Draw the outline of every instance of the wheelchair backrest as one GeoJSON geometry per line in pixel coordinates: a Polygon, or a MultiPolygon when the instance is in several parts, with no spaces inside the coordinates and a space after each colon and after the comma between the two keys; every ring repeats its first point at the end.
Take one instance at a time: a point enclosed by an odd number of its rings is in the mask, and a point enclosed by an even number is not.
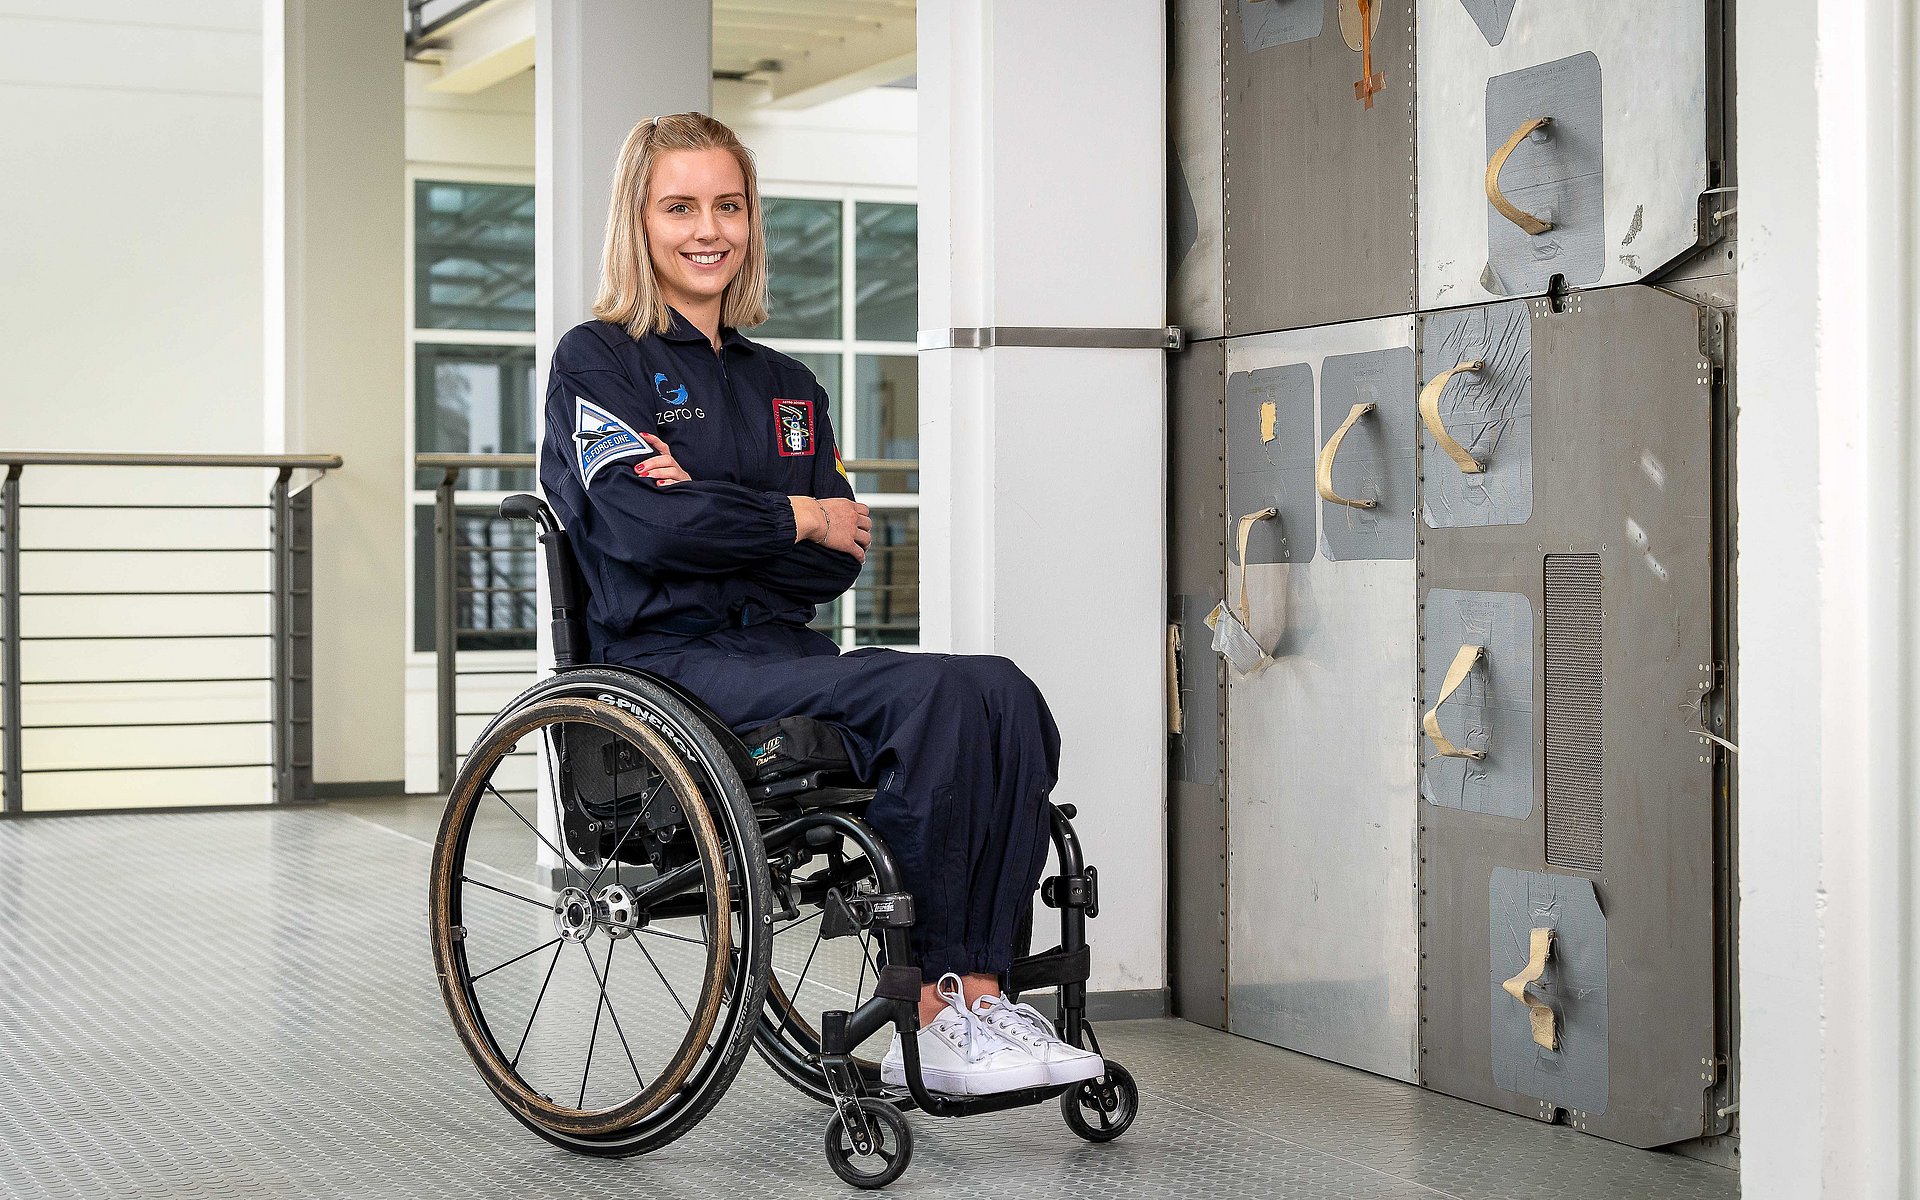
{"type": "Polygon", "coordinates": [[[571,549],[568,534],[544,500],[533,494],[516,494],[503,500],[499,508],[502,518],[535,520],[541,531],[537,538],[541,546],[548,576],[552,615],[551,623],[556,669],[584,664],[590,661],[586,613],[590,592],[571,549]]]}

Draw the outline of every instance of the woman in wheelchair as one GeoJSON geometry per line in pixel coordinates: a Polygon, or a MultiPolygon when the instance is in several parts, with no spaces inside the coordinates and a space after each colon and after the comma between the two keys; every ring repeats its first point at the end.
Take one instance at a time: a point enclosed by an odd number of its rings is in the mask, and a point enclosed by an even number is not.
{"type": "MultiPolygon", "coordinates": [[[[728,127],[691,112],[642,121],[629,135],[617,163],[595,319],[564,334],[552,354],[539,478],[588,595],[555,597],[555,626],[583,598],[589,687],[566,693],[583,707],[515,721],[515,712],[563,702],[538,684],[477,741],[450,799],[435,884],[469,896],[503,891],[469,869],[471,812],[491,793],[556,857],[555,954],[606,932],[606,962],[585,955],[612,1023],[613,940],[641,932],[705,946],[715,1014],[673,998],[690,1022],[689,1047],[726,1039],[733,1009],[766,1007],[757,1044],[780,1073],[839,1109],[827,1140],[837,1171],[871,1187],[904,1170],[909,1138],[894,1109],[861,1093],[908,1088],[924,1107],[960,1113],[939,1095],[1028,1101],[1066,1092],[1069,1123],[1095,1141],[1119,1134],[1137,1101],[1118,1064],[1108,1070],[1084,1025],[1085,921],[1097,902],[1066,817],[1047,800],[1057,778],[1059,735],[1039,689],[1007,658],[864,648],[845,653],[808,623],[857,579],[873,530],[840,462],[825,392],[803,365],[740,334],[767,319],[765,240],[753,160],[728,127]],[[745,978],[768,953],[749,902],[760,887],[766,924],[820,902],[822,935],[878,936],[874,998],[890,997],[900,1017],[874,1080],[839,1043],[884,1027],[885,1015],[826,1013],[817,1032],[797,1010],[806,970],[788,992],[777,977],[755,994],[745,978]],[[486,776],[536,730],[560,764],[555,791],[588,798],[554,808],[571,859],[486,776]],[[1050,844],[1060,849],[1062,878],[1049,881],[1048,902],[1062,909],[1063,947],[1023,962],[1025,986],[1073,989],[1062,1028],[1008,993],[1050,844]],[[811,739],[810,767],[838,760],[862,787],[862,807],[837,812],[819,769],[767,783],[766,762],[811,739]],[[678,902],[698,927],[665,924],[668,888],[705,880],[678,902]],[[723,761],[730,755],[752,789],[744,804],[723,761]],[[651,880],[623,881],[623,864],[652,865],[651,880]],[[878,1155],[881,1171],[841,1170],[860,1155],[878,1155]],[[619,781],[654,781],[643,803],[619,781]],[[594,760],[614,776],[587,786],[594,760]],[[664,788],[677,821],[655,810],[664,788]],[[756,749],[740,760],[736,733],[756,749]]],[[[520,1071],[554,967],[525,1026],[480,1030],[487,985],[469,982],[470,925],[435,890],[435,916],[455,932],[435,941],[449,1007],[496,1094],[542,1135],[587,1152],[629,1153],[668,1141],[692,1121],[643,1137],[586,1102],[601,1009],[595,1005],[577,1103],[558,1101],[520,1071]]],[[[615,1026],[643,1092],[660,1084],[635,1059],[633,1018],[615,1026]]],[[[693,1090],[707,1061],[689,1051],[677,1088],[693,1090]]],[[[531,952],[492,969],[536,973],[544,955],[531,952]]]]}

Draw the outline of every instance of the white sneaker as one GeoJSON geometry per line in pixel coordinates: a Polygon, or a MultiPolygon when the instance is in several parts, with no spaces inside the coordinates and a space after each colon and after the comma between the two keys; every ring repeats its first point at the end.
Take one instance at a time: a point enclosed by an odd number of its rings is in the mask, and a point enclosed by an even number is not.
{"type": "Polygon", "coordinates": [[[1105,1073],[1104,1062],[1100,1055],[1071,1045],[1058,1037],[1052,1024],[1042,1013],[1029,1004],[1014,1004],[1003,995],[983,996],[974,1001],[972,1012],[997,1034],[1019,1046],[1047,1066],[1049,1083],[1056,1085],[1093,1079],[1105,1073]]]}
{"type": "MultiPolygon", "coordinates": [[[[974,1096],[1048,1086],[1051,1068],[1017,1043],[1008,1040],[966,1008],[959,977],[949,972],[941,978],[936,988],[949,1007],[916,1034],[922,1079],[929,1090],[947,1095],[974,1096]]],[[[906,1073],[900,1035],[896,1028],[894,1039],[881,1063],[881,1080],[889,1086],[906,1087],[906,1073]]]]}

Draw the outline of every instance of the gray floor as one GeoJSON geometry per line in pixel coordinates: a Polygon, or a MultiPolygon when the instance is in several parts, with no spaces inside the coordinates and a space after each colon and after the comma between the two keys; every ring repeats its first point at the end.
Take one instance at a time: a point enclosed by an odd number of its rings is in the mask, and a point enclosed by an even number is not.
{"type": "MultiPolygon", "coordinates": [[[[721,1197],[851,1195],[830,1173],[819,1150],[824,1115],[751,1057],[732,1091],[699,1129],[658,1155],[624,1162],[580,1159],[552,1149],[513,1123],[489,1096],[450,1032],[436,988],[426,941],[424,885],[435,814],[419,804],[354,803],[307,811],[85,817],[0,823],[0,1195],[90,1197],[721,1197]]],[[[1053,1106],[955,1122],[915,1117],[916,1159],[891,1195],[1417,1197],[1497,1198],[1736,1197],[1737,1176],[1716,1166],[1612,1145],[1170,1019],[1103,1026],[1103,1044],[1138,1077],[1145,1095],[1138,1124],[1118,1143],[1093,1147],[1068,1134],[1053,1106]]]]}

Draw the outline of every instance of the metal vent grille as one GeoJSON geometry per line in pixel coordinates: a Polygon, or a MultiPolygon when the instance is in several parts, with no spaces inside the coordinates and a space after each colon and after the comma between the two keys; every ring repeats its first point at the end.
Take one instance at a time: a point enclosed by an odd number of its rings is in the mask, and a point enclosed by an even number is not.
{"type": "Polygon", "coordinates": [[[1557,554],[1544,557],[1545,628],[1546,861],[1553,865],[1598,873],[1603,867],[1602,722],[1603,707],[1601,566],[1598,554],[1557,554]]]}

